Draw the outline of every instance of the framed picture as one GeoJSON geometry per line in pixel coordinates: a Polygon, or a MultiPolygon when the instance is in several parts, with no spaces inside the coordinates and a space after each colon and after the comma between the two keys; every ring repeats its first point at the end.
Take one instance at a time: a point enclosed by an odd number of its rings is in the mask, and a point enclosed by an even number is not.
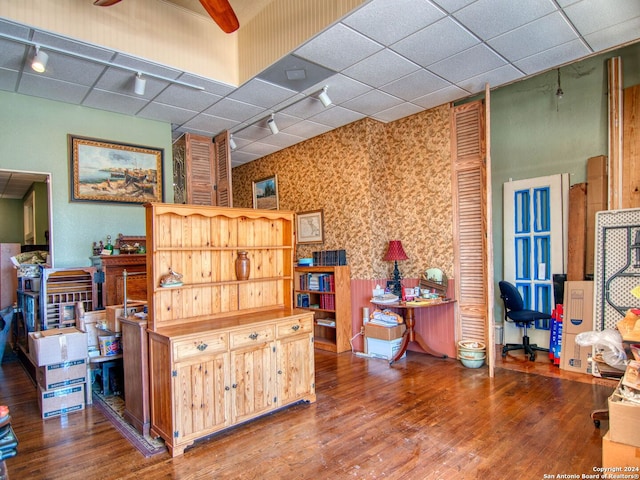
{"type": "Polygon", "coordinates": [[[138,204],[163,201],[163,160],[164,150],[160,149],[68,135],[70,162],[71,201],[113,202],[138,204]]]}
{"type": "Polygon", "coordinates": [[[276,175],[259,180],[253,182],[253,207],[256,209],[260,209],[275,210],[279,209],[278,191],[277,180],[277,175],[276,175]]]}
{"type": "Polygon", "coordinates": [[[297,243],[299,244],[324,243],[323,225],[323,210],[315,210],[296,214],[296,221],[297,243]]]}

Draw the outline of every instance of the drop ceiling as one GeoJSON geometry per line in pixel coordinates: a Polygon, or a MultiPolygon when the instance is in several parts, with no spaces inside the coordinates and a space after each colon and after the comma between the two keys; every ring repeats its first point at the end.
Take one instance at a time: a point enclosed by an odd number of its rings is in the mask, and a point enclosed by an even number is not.
{"type": "MultiPolygon", "coordinates": [[[[85,43],[0,18],[0,89],[169,123],[175,139],[185,132],[212,136],[229,129],[238,148],[232,152],[232,166],[241,165],[365,117],[390,122],[448,102],[459,100],[483,91],[486,83],[498,87],[640,39],[640,1],[636,0],[372,0],[296,48],[278,62],[237,88],[166,65],[158,65],[120,52],[85,43]],[[33,42],[58,48],[49,53],[49,69],[40,75],[28,68],[33,42]],[[134,94],[132,71],[148,72],[145,94],[141,96],[134,94]],[[316,95],[326,85],[333,104],[325,108],[316,95]],[[280,132],[274,136],[265,123],[274,114],[280,132]]],[[[194,10],[201,8],[195,0],[175,1],[194,10]]],[[[252,2],[232,0],[233,8],[247,8],[252,2]]],[[[241,11],[245,19],[257,14],[254,8],[241,11]]]]}

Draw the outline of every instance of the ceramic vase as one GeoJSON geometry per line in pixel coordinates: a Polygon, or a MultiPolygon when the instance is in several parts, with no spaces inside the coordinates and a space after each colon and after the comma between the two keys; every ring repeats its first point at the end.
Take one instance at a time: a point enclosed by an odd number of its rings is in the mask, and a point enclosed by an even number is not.
{"type": "Polygon", "coordinates": [[[249,278],[250,266],[250,260],[248,256],[248,252],[244,251],[238,251],[237,257],[235,262],[235,266],[236,276],[237,280],[246,280],[249,278]]]}

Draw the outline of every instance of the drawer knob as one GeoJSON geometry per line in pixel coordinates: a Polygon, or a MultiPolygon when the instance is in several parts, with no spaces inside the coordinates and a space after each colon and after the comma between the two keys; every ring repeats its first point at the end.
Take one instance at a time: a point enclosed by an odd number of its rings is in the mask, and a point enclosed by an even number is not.
{"type": "Polygon", "coordinates": [[[249,337],[250,339],[255,340],[259,337],[258,333],[253,332],[255,333],[250,334],[249,337]]]}
{"type": "Polygon", "coordinates": [[[203,351],[209,346],[205,343],[202,343],[198,345],[197,348],[199,351],[203,351]]]}
{"type": "Polygon", "coordinates": [[[300,325],[296,324],[297,325],[294,325],[291,327],[293,331],[298,331],[300,329],[300,325]]]}
{"type": "Polygon", "coordinates": [[[282,370],[278,370],[278,374],[282,375],[280,374],[282,374],[282,370]]]}
{"type": "Polygon", "coordinates": [[[234,383],[233,385],[232,383],[232,386],[234,389],[237,388],[238,385],[234,383]]]}
{"type": "Polygon", "coordinates": [[[230,389],[229,386],[226,386],[225,389],[227,391],[231,390],[230,389]]]}

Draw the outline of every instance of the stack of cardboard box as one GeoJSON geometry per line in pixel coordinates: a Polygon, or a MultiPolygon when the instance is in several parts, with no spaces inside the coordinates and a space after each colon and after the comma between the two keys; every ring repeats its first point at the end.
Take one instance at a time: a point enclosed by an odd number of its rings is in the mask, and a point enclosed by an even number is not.
{"type": "Polygon", "coordinates": [[[87,334],[75,328],[61,328],[29,333],[29,351],[37,370],[36,376],[38,387],[39,402],[42,418],[50,418],[85,409],[85,397],[87,389],[87,334]]]}
{"type": "Polygon", "coordinates": [[[564,292],[562,338],[562,345],[560,355],[560,369],[593,375],[592,346],[582,346],[576,343],[577,334],[594,330],[593,309],[593,281],[569,281],[565,283],[564,292]]]}
{"type": "MultiPolygon", "coordinates": [[[[603,467],[640,467],[640,362],[633,360],[628,364],[624,375],[613,394],[608,398],[609,414],[609,430],[603,438],[603,467]]],[[[626,472],[639,472],[635,468],[626,472]]]]}
{"type": "Polygon", "coordinates": [[[402,337],[406,329],[405,324],[399,324],[395,326],[383,326],[374,324],[370,322],[364,325],[364,333],[366,341],[367,352],[369,356],[391,360],[399,350],[402,341],[402,337]]]}

